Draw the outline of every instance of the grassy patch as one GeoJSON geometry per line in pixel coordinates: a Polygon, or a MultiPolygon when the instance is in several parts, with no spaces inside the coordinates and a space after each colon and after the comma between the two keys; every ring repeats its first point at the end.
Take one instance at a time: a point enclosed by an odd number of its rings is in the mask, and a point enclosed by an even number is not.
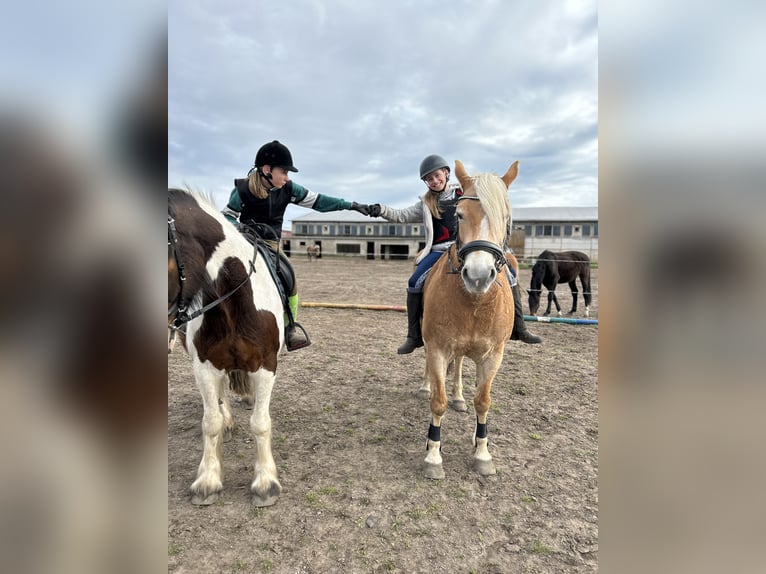
{"type": "Polygon", "coordinates": [[[339,491],[336,487],[330,486],[325,486],[320,489],[320,494],[325,495],[335,495],[339,493],[339,491]]]}
{"type": "Polygon", "coordinates": [[[535,541],[531,548],[531,552],[538,555],[543,555],[541,556],[552,554],[555,550],[552,548],[547,546],[539,541],[535,541]]]}
{"type": "Polygon", "coordinates": [[[179,555],[183,552],[183,548],[179,545],[172,544],[168,546],[168,555],[171,556],[175,556],[179,555]]]}
{"type": "Polygon", "coordinates": [[[273,562],[269,559],[265,559],[260,562],[260,568],[261,572],[269,572],[273,570],[274,566],[273,562]]]}
{"type": "Polygon", "coordinates": [[[247,570],[249,566],[247,562],[242,560],[236,560],[232,566],[233,571],[242,571],[247,570]]]}
{"type": "Polygon", "coordinates": [[[543,440],[543,436],[538,433],[529,433],[528,435],[531,439],[536,440],[543,440]]]}

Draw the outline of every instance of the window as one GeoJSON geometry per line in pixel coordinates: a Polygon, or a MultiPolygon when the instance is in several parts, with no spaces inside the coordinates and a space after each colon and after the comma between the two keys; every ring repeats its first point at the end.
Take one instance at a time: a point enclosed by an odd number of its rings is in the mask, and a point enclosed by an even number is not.
{"type": "Polygon", "coordinates": [[[543,235],[546,236],[551,236],[552,234],[552,226],[550,225],[544,225],[543,228],[543,235]]]}
{"type": "Polygon", "coordinates": [[[301,234],[307,234],[307,226],[304,224],[298,224],[296,227],[296,233],[301,234]]]}
{"type": "Polygon", "coordinates": [[[536,225],[535,230],[535,235],[538,236],[542,236],[543,234],[543,226],[541,225],[536,225]]]}
{"type": "Polygon", "coordinates": [[[335,235],[336,233],[336,226],[334,225],[330,225],[329,228],[329,234],[331,235],[335,235]]]}
{"type": "Polygon", "coordinates": [[[525,225],[524,228],[525,236],[532,236],[532,226],[530,225],[525,225]]]}
{"type": "Polygon", "coordinates": [[[346,236],[351,234],[351,226],[349,225],[344,225],[342,228],[342,235],[346,235],[346,236]]]}
{"type": "Polygon", "coordinates": [[[325,225],[322,228],[322,234],[327,235],[329,232],[329,226],[325,225]]]}
{"type": "Polygon", "coordinates": [[[572,225],[564,225],[564,236],[568,236],[567,237],[572,235],[572,225]]]}
{"type": "Polygon", "coordinates": [[[593,235],[594,237],[598,237],[598,223],[597,221],[594,225],[594,230],[593,235]]]}
{"type": "Polygon", "coordinates": [[[591,226],[588,224],[584,224],[582,227],[582,236],[587,237],[591,235],[591,226]]]}
{"type": "Polygon", "coordinates": [[[561,226],[559,225],[554,225],[553,228],[553,236],[560,236],[561,234],[561,226]]]}
{"type": "Polygon", "coordinates": [[[391,236],[395,236],[396,234],[396,226],[394,225],[389,225],[388,228],[388,235],[391,236]]]}
{"type": "Polygon", "coordinates": [[[337,244],[336,249],[336,254],[360,254],[361,252],[359,244],[337,244]]]}

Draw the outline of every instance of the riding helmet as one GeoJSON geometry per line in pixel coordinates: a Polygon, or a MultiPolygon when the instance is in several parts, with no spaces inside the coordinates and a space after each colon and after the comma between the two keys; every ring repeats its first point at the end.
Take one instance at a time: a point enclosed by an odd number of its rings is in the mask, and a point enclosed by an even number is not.
{"type": "Polygon", "coordinates": [[[293,164],[293,160],[289,149],[283,144],[276,140],[264,144],[258,151],[255,157],[255,167],[258,168],[267,165],[274,167],[280,167],[288,171],[295,172],[299,171],[293,164]]]}
{"type": "Polygon", "coordinates": [[[433,154],[435,155],[430,155],[423,159],[420,165],[420,179],[426,178],[425,176],[434,171],[441,168],[445,168],[450,169],[449,165],[443,157],[433,154]]]}

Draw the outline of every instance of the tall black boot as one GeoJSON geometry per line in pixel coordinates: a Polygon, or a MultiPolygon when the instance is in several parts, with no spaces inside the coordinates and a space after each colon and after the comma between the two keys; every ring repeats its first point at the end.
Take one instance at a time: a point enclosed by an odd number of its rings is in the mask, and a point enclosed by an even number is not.
{"type": "Polygon", "coordinates": [[[406,340],[397,350],[397,354],[407,354],[411,353],[417,348],[423,346],[421,330],[421,320],[423,309],[423,296],[422,292],[410,292],[408,289],[407,297],[408,331],[406,340]]]}
{"type": "Polygon", "coordinates": [[[514,301],[514,325],[510,340],[519,340],[528,344],[537,344],[542,343],[542,338],[532,334],[527,330],[523,316],[523,311],[520,290],[518,284],[512,286],[512,289],[514,301]]]}

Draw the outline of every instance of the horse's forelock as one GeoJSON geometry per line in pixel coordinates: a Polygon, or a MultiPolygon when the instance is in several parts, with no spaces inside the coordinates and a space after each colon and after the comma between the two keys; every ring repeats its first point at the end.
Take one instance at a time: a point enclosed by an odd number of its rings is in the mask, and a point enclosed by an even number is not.
{"type": "Polygon", "coordinates": [[[510,215],[510,206],[507,195],[507,189],[502,180],[496,175],[489,173],[481,173],[473,177],[473,188],[483,207],[488,219],[490,228],[493,235],[500,238],[505,237],[506,231],[506,223],[510,215]]]}

